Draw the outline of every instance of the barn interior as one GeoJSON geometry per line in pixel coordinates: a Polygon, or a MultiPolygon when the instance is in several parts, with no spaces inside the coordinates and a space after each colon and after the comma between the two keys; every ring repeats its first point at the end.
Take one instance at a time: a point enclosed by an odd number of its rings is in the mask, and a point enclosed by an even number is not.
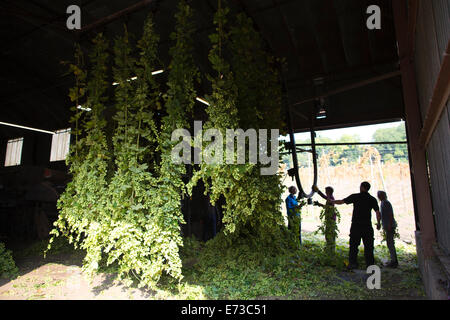
{"type": "MultiPolygon", "coordinates": [[[[417,229],[417,247],[421,270],[430,298],[443,294],[434,282],[436,277],[448,277],[448,263],[443,275],[432,270],[450,255],[449,161],[450,157],[448,97],[449,85],[448,49],[447,44],[450,32],[449,4],[445,1],[334,0],[261,0],[255,1],[236,0],[228,1],[232,12],[246,12],[264,39],[267,51],[286,62],[281,66],[285,109],[290,117],[290,126],[294,133],[405,120],[407,126],[417,229]],[[369,30],[366,26],[366,7],[377,4],[381,10],[381,30],[369,30]],[[425,75],[428,63],[434,67],[433,75],[425,75]],[[427,32],[437,34],[431,44],[427,32]]],[[[149,11],[153,13],[157,30],[161,37],[159,50],[162,71],[169,65],[170,34],[173,30],[177,0],[79,0],[71,1],[29,0],[5,0],[0,3],[0,36],[3,43],[0,62],[0,121],[7,124],[0,124],[0,164],[5,163],[7,141],[23,137],[21,165],[0,168],[1,207],[1,232],[3,236],[20,241],[45,238],[51,223],[57,216],[56,203],[58,196],[70,178],[64,161],[50,161],[52,132],[70,127],[71,105],[68,95],[73,79],[62,62],[73,60],[74,45],[78,42],[84,50],[88,50],[94,35],[100,31],[110,38],[122,34],[124,24],[130,33],[140,34],[143,22],[149,11]],[[82,13],[82,29],[68,31],[66,7],[78,4],[82,13]],[[23,127],[42,129],[38,133],[23,127]]],[[[195,56],[203,75],[211,72],[207,54],[211,44],[207,36],[215,29],[211,18],[217,9],[217,0],[190,1],[196,12],[195,56]]],[[[190,203],[191,212],[204,205],[200,195],[190,203]]],[[[206,80],[197,89],[200,96],[210,91],[206,80]]],[[[200,233],[193,217],[188,233],[200,233]]],[[[162,84],[168,78],[164,72],[158,76],[162,84]]],[[[198,114],[201,118],[202,103],[197,101],[198,114]]]]}

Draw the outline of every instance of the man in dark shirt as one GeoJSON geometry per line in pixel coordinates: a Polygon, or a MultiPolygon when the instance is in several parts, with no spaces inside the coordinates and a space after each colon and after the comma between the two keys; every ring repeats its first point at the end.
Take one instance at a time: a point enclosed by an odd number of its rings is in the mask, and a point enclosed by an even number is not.
{"type": "Polygon", "coordinates": [[[353,209],[352,222],[350,232],[350,241],[349,264],[348,269],[354,269],[358,267],[357,259],[358,249],[362,238],[364,246],[365,261],[367,267],[375,263],[373,251],[374,249],[374,233],[371,222],[371,213],[372,209],[376,212],[377,220],[377,229],[381,228],[380,221],[381,217],[377,200],[367,192],[370,190],[370,184],[367,182],[362,182],[360,186],[360,193],[353,194],[342,200],[336,200],[331,202],[335,204],[353,204],[354,208],[353,209]]]}

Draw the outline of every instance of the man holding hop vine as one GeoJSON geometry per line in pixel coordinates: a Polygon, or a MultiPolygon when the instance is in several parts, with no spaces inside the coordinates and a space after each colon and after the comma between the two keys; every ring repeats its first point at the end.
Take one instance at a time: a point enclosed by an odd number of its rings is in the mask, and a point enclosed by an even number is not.
{"type": "Polygon", "coordinates": [[[325,187],[325,194],[320,191],[318,187],[315,184],[312,189],[319,194],[322,198],[326,200],[326,204],[324,205],[316,201],[315,200],[314,205],[319,206],[323,208],[320,217],[323,222],[323,224],[319,229],[325,236],[327,250],[329,254],[335,254],[336,240],[338,234],[337,219],[339,214],[333,203],[335,199],[333,195],[334,190],[331,186],[325,187]]]}
{"type": "Polygon", "coordinates": [[[300,246],[302,244],[301,233],[301,222],[300,209],[305,203],[299,203],[295,195],[297,191],[296,187],[292,186],[288,188],[290,194],[285,200],[288,219],[288,228],[292,230],[296,234],[298,234],[300,246]]]}

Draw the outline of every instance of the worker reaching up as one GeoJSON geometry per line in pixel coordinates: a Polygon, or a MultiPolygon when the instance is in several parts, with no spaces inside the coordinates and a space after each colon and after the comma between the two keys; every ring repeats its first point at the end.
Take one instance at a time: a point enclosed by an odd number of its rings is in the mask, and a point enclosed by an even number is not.
{"type": "Polygon", "coordinates": [[[333,197],[334,190],[331,186],[325,187],[325,194],[320,191],[318,187],[315,184],[312,189],[319,194],[322,198],[326,200],[326,204],[324,205],[316,201],[314,204],[323,208],[323,210],[320,215],[321,220],[324,222],[322,227],[319,228],[325,236],[327,253],[334,254],[336,246],[336,239],[338,235],[337,221],[338,212],[334,205],[333,201],[335,200],[334,195],[333,197]]]}
{"type": "Polygon", "coordinates": [[[329,186],[325,188],[325,194],[321,192],[317,186],[313,186],[313,190],[319,194],[322,198],[326,200],[326,204],[329,205],[334,206],[333,202],[335,199],[333,195],[334,191],[334,189],[330,186],[329,186]]]}
{"type": "Polygon", "coordinates": [[[357,259],[358,249],[362,238],[363,241],[366,266],[374,265],[374,233],[371,222],[371,214],[372,208],[376,213],[378,231],[381,227],[380,223],[381,217],[377,200],[369,194],[370,187],[371,187],[369,182],[362,182],[360,186],[360,193],[353,194],[342,200],[335,200],[331,202],[334,204],[353,204],[353,212],[350,233],[350,244],[349,261],[348,270],[355,269],[358,267],[357,259]]]}
{"type": "MultiPolygon", "coordinates": [[[[326,187],[325,190],[325,194],[322,193],[317,186],[313,186],[313,190],[319,194],[322,198],[326,200],[326,205],[329,206],[333,207],[335,206],[333,202],[335,199],[333,193],[334,193],[334,189],[330,186],[326,187]]],[[[336,220],[336,214],[334,214],[333,217],[334,220],[336,220]]]]}

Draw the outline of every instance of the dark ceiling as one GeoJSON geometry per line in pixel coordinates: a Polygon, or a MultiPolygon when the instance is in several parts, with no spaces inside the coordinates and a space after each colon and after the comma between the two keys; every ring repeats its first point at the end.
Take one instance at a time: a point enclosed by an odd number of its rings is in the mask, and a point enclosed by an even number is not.
{"type": "MultiPolygon", "coordinates": [[[[307,130],[311,123],[307,118],[312,114],[315,102],[313,98],[331,91],[336,91],[324,101],[327,108],[327,118],[314,123],[319,129],[395,120],[403,117],[403,105],[400,79],[394,72],[398,70],[398,60],[391,4],[389,0],[228,0],[233,12],[244,11],[253,19],[255,26],[261,33],[270,51],[277,56],[286,58],[288,68],[284,70],[285,87],[294,117],[294,126],[297,131],[307,130]],[[370,31],[366,27],[366,8],[373,4],[380,5],[382,14],[382,29],[370,31]],[[361,81],[381,77],[386,79],[379,81],[369,81],[363,86],[358,85],[361,81]],[[355,88],[347,91],[349,85],[355,88]]],[[[2,46],[0,64],[0,121],[8,122],[50,130],[54,130],[67,127],[70,114],[67,93],[72,81],[61,61],[72,60],[74,44],[77,40],[84,48],[88,48],[93,35],[100,30],[111,38],[122,33],[124,23],[139,36],[143,21],[149,10],[154,12],[157,29],[161,37],[160,50],[162,67],[168,64],[169,33],[173,31],[176,0],[149,0],[141,7],[142,0],[3,0],[0,4],[0,34],[2,46]],[[82,12],[82,32],[69,31],[66,27],[66,8],[72,4],[80,5],[82,12]],[[136,5],[135,9],[107,21],[104,18],[136,5]]],[[[196,56],[202,72],[210,72],[207,56],[209,48],[208,34],[213,31],[212,17],[217,7],[217,0],[196,0],[191,2],[197,13],[196,56]]],[[[17,136],[21,130],[0,126],[0,135],[4,138],[17,136]]]]}

